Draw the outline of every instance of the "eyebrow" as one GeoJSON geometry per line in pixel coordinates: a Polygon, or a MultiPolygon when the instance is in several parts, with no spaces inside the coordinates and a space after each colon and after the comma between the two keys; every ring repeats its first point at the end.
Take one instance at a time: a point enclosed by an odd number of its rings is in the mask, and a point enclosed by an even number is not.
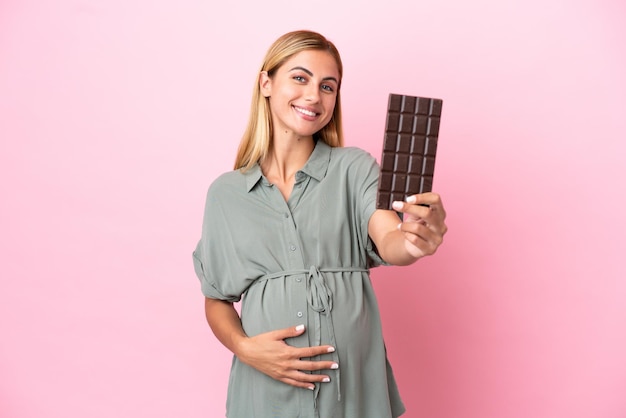
{"type": "MultiPolygon", "coordinates": [[[[296,70],[300,70],[306,73],[310,76],[312,77],[314,74],[309,70],[305,68],[300,66],[296,66],[289,70],[289,72],[296,70]]],[[[339,84],[338,80],[334,77],[331,76],[323,78],[324,81],[329,80],[331,80],[338,84],[339,84]]]]}

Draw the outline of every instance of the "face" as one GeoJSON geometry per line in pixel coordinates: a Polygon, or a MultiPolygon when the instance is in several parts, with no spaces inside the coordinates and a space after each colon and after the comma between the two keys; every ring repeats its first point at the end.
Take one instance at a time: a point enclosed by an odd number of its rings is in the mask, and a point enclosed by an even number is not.
{"type": "Polygon", "coordinates": [[[317,50],[304,50],[294,55],[281,66],[271,78],[265,72],[261,74],[260,81],[261,92],[264,96],[269,98],[269,102],[274,130],[274,135],[284,134],[300,138],[308,138],[323,128],[332,118],[339,86],[339,71],[335,60],[331,54],[325,51],[317,50]]]}

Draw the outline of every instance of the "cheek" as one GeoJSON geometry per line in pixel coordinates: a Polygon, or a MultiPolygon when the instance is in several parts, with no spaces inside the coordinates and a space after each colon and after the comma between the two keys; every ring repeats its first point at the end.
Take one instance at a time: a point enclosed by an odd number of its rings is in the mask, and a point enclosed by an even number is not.
{"type": "Polygon", "coordinates": [[[280,90],[275,90],[274,94],[271,96],[269,101],[271,110],[274,111],[283,112],[286,108],[290,107],[291,97],[291,92],[287,89],[282,89],[280,90]]]}
{"type": "Polygon", "coordinates": [[[331,119],[334,112],[334,110],[336,103],[336,97],[334,96],[330,97],[324,101],[324,106],[328,114],[327,116],[329,121],[331,119]]]}
{"type": "Polygon", "coordinates": [[[299,96],[302,94],[299,88],[290,83],[283,83],[278,91],[281,98],[285,100],[290,100],[299,96]]]}

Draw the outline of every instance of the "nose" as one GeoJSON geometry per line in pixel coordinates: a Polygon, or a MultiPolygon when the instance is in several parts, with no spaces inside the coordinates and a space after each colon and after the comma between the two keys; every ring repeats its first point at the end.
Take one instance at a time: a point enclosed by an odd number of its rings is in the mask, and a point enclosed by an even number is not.
{"type": "Polygon", "coordinates": [[[319,101],[320,93],[320,86],[319,86],[315,83],[309,83],[306,90],[305,95],[306,100],[315,103],[319,101]]]}

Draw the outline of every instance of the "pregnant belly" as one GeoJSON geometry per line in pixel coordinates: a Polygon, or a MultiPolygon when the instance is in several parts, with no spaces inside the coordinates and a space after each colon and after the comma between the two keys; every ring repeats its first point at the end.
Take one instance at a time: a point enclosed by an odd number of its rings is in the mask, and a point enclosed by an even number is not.
{"type": "Polygon", "coordinates": [[[301,337],[288,339],[289,344],[300,347],[322,345],[334,345],[340,351],[361,350],[370,346],[374,340],[382,339],[378,309],[368,277],[359,273],[345,274],[326,275],[325,280],[327,295],[315,290],[304,274],[277,278],[260,282],[251,286],[242,301],[241,316],[243,328],[248,336],[253,336],[267,332],[299,325],[305,325],[306,331],[301,337]],[[327,304],[320,301],[322,297],[327,298],[327,304]]]}

